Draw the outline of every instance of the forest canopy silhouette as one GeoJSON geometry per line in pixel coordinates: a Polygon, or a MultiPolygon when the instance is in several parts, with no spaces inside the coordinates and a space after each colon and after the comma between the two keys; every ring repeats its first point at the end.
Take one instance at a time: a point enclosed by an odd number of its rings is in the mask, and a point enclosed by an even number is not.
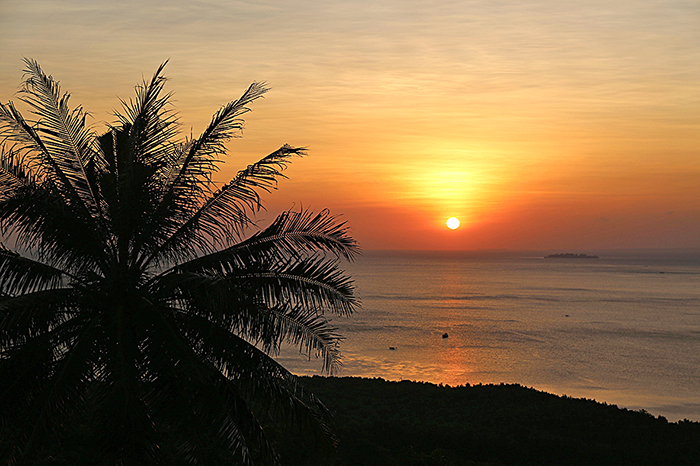
{"type": "Polygon", "coordinates": [[[124,101],[105,132],[99,134],[86,123],[87,112],[81,107],[69,108],[69,94],[32,59],[25,59],[25,75],[18,98],[32,114],[26,119],[13,102],[0,105],[0,184],[0,218],[3,242],[0,251],[0,376],[2,381],[0,430],[1,464],[170,464],[271,464],[277,460],[268,432],[287,428],[331,445],[324,406],[272,357],[285,341],[321,358],[324,370],[332,373],[339,366],[339,335],[325,315],[349,316],[359,305],[351,278],[340,268],[341,259],[351,260],[360,251],[346,224],[325,210],[318,213],[302,210],[282,212],[267,228],[257,228],[253,217],[262,207],[261,195],[273,189],[292,157],[304,155],[304,149],[285,145],[245,168],[224,186],[212,179],[227,151],[226,142],[240,134],[249,105],[269,91],[264,83],[253,83],[240,98],[221,107],[198,138],[180,138],[177,116],[165,91],[164,62],[150,79],[135,87],[135,97],[124,101]]]}

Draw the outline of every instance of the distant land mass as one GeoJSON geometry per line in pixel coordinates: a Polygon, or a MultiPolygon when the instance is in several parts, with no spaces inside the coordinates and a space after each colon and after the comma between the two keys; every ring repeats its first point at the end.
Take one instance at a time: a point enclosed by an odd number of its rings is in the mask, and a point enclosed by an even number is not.
{"type": "Polygon", "coordinates": [[[546,258],[554,258],[575,259],[597,259],[600,257],[596,255],[579,254],[569,253],[560,253],[558,254],[552,254],[545,257],[546,258]]]}
{"type": "Polygon", "coordinates": [[[559,396],[514,384],[450,386],[436,385],[429,383],[348,377],[315,377],[300,377],[300,383],[314,394],[332,412],[332,424],[338,438],[338,452],[324,454],[322,449],[290,437],[281,438],[281,466],[545,466],[695,466],[700,465],[700,423],[687,420],[672,423],[662,416],[656,417],[645,411],[634,411],[590,400],[559,396]]]}

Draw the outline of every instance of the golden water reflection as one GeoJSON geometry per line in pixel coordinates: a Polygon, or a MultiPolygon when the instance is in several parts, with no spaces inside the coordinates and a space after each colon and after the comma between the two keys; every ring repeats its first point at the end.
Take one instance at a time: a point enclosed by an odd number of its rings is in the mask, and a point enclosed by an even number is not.
{"type": "MultiPolygon", "coordinates": [[[[698,392],[697,312],[699,266],[660,261],[651,256],[643,261],[622,258],[594,263],[554,263],[542,260],[541,255],[505,259],[497,254],[490,258],[411,254],[399,255],[378,254],[368,267],[358,268],[358,283],[363,291],[363,309],[351,318],[333,320],[345,338],[341,346],[345,364],[338,375],[421,381],[455,386],[464,384],[515,383],[561,395],[590,398],[634,409],[643,408],[671,419],[700,419],[698,392]],[[654,266],[655,273],[649,273],[646,260],[654,266]]],[[[297,350],[277,360],[297,375],[322,375],[320,360],[305,361],[297,350]]]]}

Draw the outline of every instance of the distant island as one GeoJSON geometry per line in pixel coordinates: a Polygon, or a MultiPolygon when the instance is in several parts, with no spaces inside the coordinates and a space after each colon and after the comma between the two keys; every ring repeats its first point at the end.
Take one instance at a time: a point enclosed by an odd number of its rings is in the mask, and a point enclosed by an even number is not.
{"type": "Polygon", "coordinates": [[[552,254],[545,257],[546,258],[554,258],[575,259],[597,259],[600,257],[596,255],[579,254],[569,253],[561,253],[559,254],[552,254]]]}

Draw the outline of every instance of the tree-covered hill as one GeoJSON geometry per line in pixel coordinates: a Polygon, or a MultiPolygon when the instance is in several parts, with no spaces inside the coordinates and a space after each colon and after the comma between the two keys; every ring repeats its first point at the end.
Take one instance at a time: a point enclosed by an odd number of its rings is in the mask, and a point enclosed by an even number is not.
{"type": "MultiPolygon", "coordinates": [[[[380,379],[305,377],[301,381],[325,403],[334,416],[333,424],[339,438],[338,454],[323,459],[321,463],[346,466],[495,465],[700,465],[700,423],[687,421],[672,423],[644,412],[632,411],[590,400],[561,397],[518,385],[480,385],[455,388],[415,382],[391,382],[380,379]]],[[[319,464],[318,449],[291,441],[283,448],[285,465],[319,464]]]]}

